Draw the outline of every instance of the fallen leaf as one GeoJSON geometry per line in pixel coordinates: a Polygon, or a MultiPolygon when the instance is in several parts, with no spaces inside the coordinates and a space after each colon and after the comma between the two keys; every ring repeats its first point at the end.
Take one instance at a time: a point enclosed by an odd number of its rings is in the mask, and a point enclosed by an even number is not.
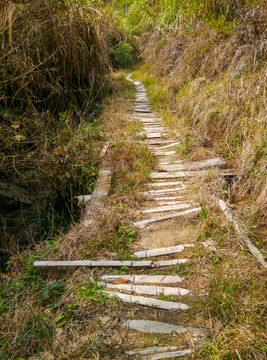
{"type": "Polygon", "coordinates": [[[20,125],[20,121],[18,121],[14,122],[11,126],[13,128],[17,129],[20,125]]]}
{"type": "Polygon", "coordinates": [[[156,170],[158,171],[156,172],[166,172],[166,170],[160,168],[156,170]]]}
{"type": "Polygon", "coordinates": [[[111,328],[115,328],[118,324],[119,318],[118,317],[114,319],[110,326],[111,328]]]}
{"type": "Polygon", "coordinates": [[[15,139],[20,142],[21,141],[26,139],[26,137],[22,135],[17,135],[16,134],[15,139]]]}
{"type": "Polygon", "coordinates": [[[121,278],[115,279],[117,280],[110,281],[110,283],[115,284],[123,284],[127,282],[129,282],[127,281],[131,278],[130,277],[127,279],[121,278]]]}

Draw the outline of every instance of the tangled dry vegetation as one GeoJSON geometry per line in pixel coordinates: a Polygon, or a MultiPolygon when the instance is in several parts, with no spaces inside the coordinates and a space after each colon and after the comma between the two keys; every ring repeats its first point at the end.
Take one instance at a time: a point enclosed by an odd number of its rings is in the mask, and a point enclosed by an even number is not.
{"type": "MultiPolygon", "coordinates": [[[[112,92],[112,82],[108,76],[112,69],[131,64],[131,52],[132,48],[127,41],[126,33],[122,31],[119,19],[110,7],[87,1],[29,1],[2,1],[0,5],[0,35],[1,39],[0,58],[0,154],[1,200],[8,207],[21,209],[21,204],[6,200],[3,196],[14,191],[23,193],[26,197],[26,203],[41,202],[39,212],[44,223],[40,226],[48,232],[44,236],[54,234],[46,229],[60,226],[64,228],[77,212],[75,207],[74,196],[83,193],[90,193],[96,178],[101,144],[105,137],[103,126],[97,120],[101,109],[100,102],[102,98],[112,92]]],[[[5,229],[5,218],[1,223],[5,229]]]]}

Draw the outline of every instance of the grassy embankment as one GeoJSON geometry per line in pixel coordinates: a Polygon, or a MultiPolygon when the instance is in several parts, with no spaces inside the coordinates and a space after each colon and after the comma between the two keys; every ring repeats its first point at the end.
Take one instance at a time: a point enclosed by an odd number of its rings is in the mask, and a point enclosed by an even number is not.
{"type": "Polygon", "coordinates": [[[211,173],[196,185],[195,191],[209,204],[205,213],[198,240],[214,240],[219,252],[212,256],[204,251],[195,258],[202,258],[201,267],[203,272],[198,271],[198,276],[208,278],[207,295],[193,302],[201,304],[192,313],[192,317],[201,316],[210,321],[211,339],[207,340],[206,346],[195,355],[197,359],[267,359],[266,324],[266,274],[246,250],[240,239],[223,217],[220,210],[210,200],[214,195],[230,202],[237,217],[242,220],[250,237],[263,253],[267,254],[266,229],[266,164],[267,148],[266,117],[266,49],[265,40],[267,25],[266,21],[267,7],[266,2],[224,1],[204,1],[175,2],[166,0],[149,3],[142,1],[134,4],[130,9],[128,24],[133,33],[138,36],[146,63],[141,70],[134,73],[135,77],[144,81],[153,105],[163,115],[165,123],[171,126],[181,140],[181,145],[178,149],[182,159],[198,160],[220,155],[227,160],[229,168],[233,168],[238,175],[229,184],[211,173]]]}
{"type": "Polygon", "coordinates": [[[74,259],[113,258],[111,253],[118,252],[118,258],[127,258],[130,253],[130,245],[136,235],[136,231],[128,228],[132,203],[139,201],[137,191],[148,179],[148,174],[154,162],[152,155],[139,141],[135,135],[140,125],[136,122],[126,122],[127,112],[132,102],[121,102],[118,98],[133,99],[134,87],[126,81],[124,72],[113,75],[111,70],[132,63],[131,47],[116,17],[108,7],[83,6],[79,3],[57,4],[44,1],[1,4],[1,18],[0,29],[3,42],[0,55],[2,60],[0,74],[1,96],[1,178],[5,182],[29,191],[35,186],[48,193],[48,238],[44,241],[30,241],[26,249],[20,252],[14,245],[6,274],[1,274],[0,299],[0,359],[26,359],[32,355],[65,359],[97,358],[106,355],[108,359],[121,347],[113,333],[109,335],[99,323],[99,316],[121,306],[115,301],[107,300],[100,287],[96,285],[97,272],[80,269],[39,270],[32,267],[34,259],[74,259]],[[111,198],[107,205],[108,211],[96,220],[94,228],[84,229],[77,225],[72,227],[71,236],[56,235],[56,228],[68,226],[68,215],[75,220],[75,195],[91,193],[97,174],[101,147],[106,140],[111,142],[107,160],[114,170],[111,198]]]}

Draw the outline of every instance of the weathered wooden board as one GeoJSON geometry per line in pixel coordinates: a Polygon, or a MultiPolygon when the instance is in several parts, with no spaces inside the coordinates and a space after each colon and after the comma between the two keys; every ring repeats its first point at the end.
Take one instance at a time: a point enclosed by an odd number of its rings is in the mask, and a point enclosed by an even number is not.
{"type": "Polygon", "coordinates": [[[158,346],[155,346],[144,349],[133,349],[135,350],[125,352],[125,354],[129,355],[133,355],[137,354],[142,355],[147,355],[152,354],[161,353],[169,351],[173,351],[178,350],[178,347],[174,346],[166,346],[162,347],[158,346]]]}
{"type": "Polygon", "coordinates": [[[150,120],[152,121],[139,120],[143,123],[141,124],[152,126],[152,127],[156,126],[160,126],[161,124],[157,122],[150,120]]]}
{"type": "Polygon", "coordinates": [[[152,333],[165,334],[170,334],[173,332],[180,334],[181,333],[189,333],[200,334],[204,332],[197,328],[191,327],[186,327],[182,325],[179,325],[179,326],[166,323],[148,320],[128,320],[123,323],[124,326],[137,331],[144,332],[152,333]]]}
{"type": "Polygon", "coordinates": [[[125,266],[130,267],[134,267],[147,268],[152,267],[152,261],[100,261],[83,260],[79,261],[35,261],[33,265],[35,267],[47,267],[68,266],[76,266],[97,267],[121,267],[125,266]]]}
{"type": "Polygon", "coordinates": [[[155,299],[153,298],[148,298],[140,296],[128,295],[129,294],[116,293],[112,292],[110,294],[127,303],[134,303],[145,306],[154,307],[166,310],[172,310],[174,309],[185,310],[189,309],[189,306],[185,304],[181,303],[174,302],[155,299]]]}
{"type": "Polygon", "coordinates": [[[169,247],[153,249],[136,252],[133,254],[139,258],[144,258],[157,256],[168,255],[181,252],[186,248],[190,247],[194,247],[194,245],[192,244],[184,244],[180,245],[169,247]]]}
{"type": "Polygon", "coordinates": [[[180,204],[183,202],[181,201],[164,201],[166,202],[162,201],[164,202],[158,202],[158,205],[162,205],[160,206],[165,205],[175,205],[180,204]]]}
{"type": "Polygon", "coordinates": [[[172,143],[168,145],[159,147],[153,147],[149,146],[149,148],[156,149],[156,150],[161,149],[159,150],[164,149],[174,146],[175,146],[181,143],[179,142],[174,142],[176,143],[172,143]]]}
{"type": "Polygon", "coordinates": [[[150,106],[147,104],[142,104],[138,103],[140,104],[136,104],[135,110],[136,112],[136,109],[141,110],[150,110],[150,106]]]}
{"type": "Polygon", "coordinates": [[[162,118],[156,117],[151,117],[151,114],[150,117],[142,115],[142,116],[140,115],[135,117],[141,121],[149,122],[150,121],[159,122],[157,121],[161,122],[162,120],[162,118]]]}
{"type": "Polygon", "coordinates": [[[166,152],[162,151],[154,151],[154,154],[157,156],[167,156],[176,154],[176,151],[164,151],[166,152]]]}
{"type": "Polygon", "coordinates": [[[154,267],[159,268],[159,267],[172,266],[174,265],[186,263],[189,260],[185,259],[176,259],[174,260],[165,260],[154,263],[154,267]]]}
{"type": "Polygon", "coordinates": [[[259,249],[254,245],[245,233],[241,228],[234,216],[223,200],[219,200],[219,205],[229,220],[232,222],[237,233],[241,235],[242,239],[250,251],[256,258],[261,265],[266,269],[267,269],[267,262],[265,261],[263,256],[259,249]]]}
{"type": "MultiPolygon", "coordinates": [[[[146,140],[146,142],[145,140],[146,144],[151,145],[157,145],[161,144],[168,143],[172,142],[172,140],[146,140]]],[[[170,163],[165,163],[168,164],[170,163]]]]}
{"type": "Polygon", "coordinates": [[[166,135],[167,134],[153,133],[148,133],[144,135],[148,138],[163,138],[161,137],[166,135]]]}
{"type": "Polygon", "coordinates": [[[147,196],[152,195],[160,194],[171,193],[176,193],[176,192],[184,190],[184,188],[182,187],[176,187],[178,188],[163,189],[155,190],[151,190],[144,192],[141,193],[144,195],[149,195],[147,196]]]}
{"type": "Polygon", "coordinates": [[[134,108],[133,111],[139,113],[151,113],[152,111],[151,110],[147,110],[143,109],[142,111],[142,109],[134,108]]]}
{"type": "Polygon", "coordinates": [[[114,284],[106,282],[99,282],[99,285],[104,286],[109,289],[124,291],[131,293],[135,293],[137,294],[144,295],[157,296],[161,294],[177,296],[183,296],[187,295],[190,291],[186,289],[174,287],[165,287],[144,285],[122,284],[114,284]]]}
{"type": "Polygon", "coordinates": [[[133,223],[133,226],[141,228],[147,226],[147,225],[152,223],[166,220],[181,216],[189,214],[194,212],[198,212],[201,211],[201,207],[196,208],[190,209],[187,210],[172,214],[160,217],[150,219],[137,222],[133,223]]]}
{"type": "Polygon", "coordinates": [[[183,196],[172,196],[168,197],[164,197],[149,199],[150,200],[160,201],[163,200],[169,200],[182,199],[185,197],[183,196]]]}
{"type": "Polygon", "coordinates": [[[176,160],[178,161],[164,162],[159,162],[159,165],[170,165],[174,163],[182,163],[182,160],[176,160]]]}
{"type": "Polygon", "coordinates": [[[182,209],[190,207],[193,204],[185,204],[182,203],[182,204],[171,205],[167,206],[161,206],[153,208],[143,210],[139,211],[142,212],[144,214],[156,213],[161,212],[173,211],[182,209]]]}
{"type": "Polygon", "coordinates": [[[161,126],[159,125],[161,124],[150,124],[148,125],[150,126],[146,126],[149,124],[146,123],[144,123],[143,129],[144,127],[145,131],[156,131],[165,130],[165,128],[161,126]]]}
{"type": "Polygon", "coordinates": [[[171,182],[162,182],[152,183],[146,184],[151,187],[152,187],[156,186],[154,187],[163,187],[170,186],[174,185],[172,186],[180,185],[184,187],[185,189],[185,186],[183,182],[181,181],[175,181],[171,182]]]}
{"type": "Polygon", "coordinates": [[[226,162],[219,158],[213,158],[215,159],[211,159],[203,161],[197,161],[189,163],[177,164],[163,165],[161,166],[163,170],[170,171],[190,170],[194,170],[204,168],[218,166],[222,166],[226,165],[226,162]]]}
{"type": "Polygon", "coordinates": [[[110,282],[115,280],[115,281],[122,278],[122,279],[127,280],[128,283],[139,284],[172,284],[179,283],[183,281],[183,278],[176,276],[155,275],[154,275],[105,275],[101,277],[102,280],[110,282]]]}
{"type": "Polygon", "coordinates": [[[187,349],[189,350],[183,350],[177,351],[167,352],[156,354],[150,355],[152,356],[146,357],[146,358],[150,360],[155,360],[168,359],[180,357],[190,354],[191,354],[191,350],[187,349]]]}
{"type": "MultiPolygon", "coordinates": [[[[209,171],[202,170],[199,171],[187,171],[167,172],[159,172],[151,173],[150,176],[151,178],[156,179],[170,179],[181,178],[199,176],[197,175],[201,176],[209,174],[209,171]]],[[[233,171],[225,171],[219,170],[219,176],[236,176],[236,173],[233,171]]]]}
{"type": "Polygon", "coordinates": [[[179,178],[190,177],[198,175],[202,175],[206,173],[202,171],[186,171],[188,172],[182,171],[178,171],[176,172],[159,172],[151,173],[150,176],[151,178],[156,179],[164,179],[179,178]]]}

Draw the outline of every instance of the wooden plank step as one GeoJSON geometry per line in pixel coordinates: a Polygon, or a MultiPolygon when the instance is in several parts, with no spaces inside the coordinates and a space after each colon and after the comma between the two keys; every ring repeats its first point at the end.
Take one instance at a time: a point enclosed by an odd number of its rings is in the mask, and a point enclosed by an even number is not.
{"type": "Polygon", "coordinates": [[[136,303],[136,304],[145,306],[154,307],[161,309],[168,310],[175,310],[173,309],[180,310],[188,310],[189,306],[185,304],[176,302],[167,301],[144,297],[125,294],[112,292],[107,292],[111,295],[114,296],[123,301],[127,303],[136,303]]]}
{"type": "MultiPolygon", "coordinates": [[[[159,172],[151,173],[150,176],[151,178],[156,179],[172,179],[179,178],[192,177],[200,175],[201,176],[209,174],[209,171],[203,170],[199,170],[201,171],[187,171],[167,172],[159,172]]],[[[236,172],[232,171],[227,171],[219,170],[219,176],[235,176],[237,175],[236,172]]]]}
{"type": "Polygon", "coordinates": [[[156,354],[150,355],[148,358],[147,356],[143,357],[143,359],[156,360],[167,359],[171,359],[179,357],[182,357],[186,355],[191,354],[191,350],[187,349],[189,350],[181,350],[177,351],[167,352],[156,354]]]}
{"type": "MultiPolygon", "coordinates": [[[[170,143],[173,141],[171,140],[146,140],[145,143],[149,145],[157,145],[166,143],[170,143]]],[[[165,163],[168,164],[170,163],[165,163]]]]}
{"type": "Polygon", "coordinates": [[[164,322],[160,322],[148,320],[128,320],[123,323],[123,326],[127,327],[130,329],[142,332],[144,332],[162,334],[171,334],[172,332],[180,334],[183,333],[187,333],[200,334],[204,333],[200,329],[192,327],[186,327],[182,325],[177,325],[169,324],[164,322]]]}
{"type": "Polygon", "coordinates": [[[148,133],[144,135],[148,138],[162,138],[162,136],[166,136],[166,134],[154,133],[148,133]]]}
{"type": "Polygon", "coordinates": [[[162,152],[158,151],[154,151],[154,154],[157,156],[166,156],[173,155],[177,153],[176,151],[165,151],[167,152],[161,151],[162,152]]]}
{"type": "Polygon", "coordinates": [[[190,163],[177,164],[163,165],[161,166],[163,170],[170,171],[190,170],[195,170],[203,168],[218,166],[222,166],[226,165],[226,162],[219,158],[213,158],[215,159],[211,159],[202,161],[197,161],[190,163]]]}
{"type": "Polygon", "coordinates": [[[100,278],[103,280],[109,282],[116,281],[119,279],[127,280],[127,282],[135,284],[172,284],[179,283],[183,281],[183,278],[176,276],[155,275],[154,275],[105,275],[100,278]]]}
{"type": "Polygon", "coordinates": [[[155,190],[151,190],[144,192],[141,193],[144,195],[154,195],[159,194],[172,193],[176,193],[176,192],[184,190],[184,188],[182,187],[176,187],[178,188],[163,189],[155,190]]]}
{"type": "Polygon", "coordinates": [[[167,130],[165,128],[160,126],[156,126],[152,127],[153,126],[147,127],[145,126],[143,127],[144,131],[149,132],[158,131],[156,132],[165,131],[167,130]]]}
{"type": "Polygon", "coordinates": [[[181,244],[183,245],[179,245],[170,247],[160,248],[135,252],[134,255],[139,258],[144,258],[158,256],[168,255],[181,252],[186,248],[190,247],[194,247],[194,245],[192,244],[181,244]]]}
{"type": "Polygon", "coordinates": [[[173,351],[178,350],[178,347],[174,346],[165,346],[161,347],[157,346],[152,346],[154,347],[149,347],[145,349],[135,349],[131,351],[126,351],[125,354],[130,355],[138,355],[136,354],[143,355],[147,355],[152,354],[152,355],[156,353],[161,353],[169,351],[173,351]]]}
{"type": "Polygon", "coordinates": [[[163,200],[169,200],[182,199],[185,197],[183,196],[172,196],[168,197],[164,197],[149,199],[150,200],[160,201],[163,200]]]}
{"type": "Polygon", "coordinates": [[[183,204],[184,203],[180,204],[165,206],[161,206],[153,208],[143,210],[139,211],[144,214],[146,214],[162,212],[172,211],[184,209],[189,207],[193,205],[191,204],[183,204]]]}
{"type": "Polygon", "coordinates": [[[162,118],[156,117],[148,117],[143,115],[141,116],[137,116],[135,117],[141,121],[146,121],[148,122],[150,121],[159,122],[157,121],[161,122],[162,120],[162,118]]]}
{"type": "Polygon", "coordinates": [[[182,171],[178,171],[176,172],[155,172],[150,174],[150,177],[154,179],[167,179],[178,178],[193,177],[193,176],[205,174],[205,172],[203,171],[186,171],[188,172],[182,171]]]}
{"type": "Polygon", "coordinates": [[[48,267],[69,266],[76,266],[97,267],[121,267],[125,266],[129,267],[148,268],[153,267],[152,261],[103,261],[79,260],[77,261],[35,261],[33,264],[34,267],[48,267]]]}
{"type": "Polygon", "coordinates": [[[150,126],[160,126],[161,124],[159,122],[153,121],[154,122],[150,121],[138,120],[140,121],[144,124],[146,124],[150,126]]]}
{"type": "Polygon", "coordinates": [[[185,189],[185,186],[183,182],[181,181],[175,181],[171,182],[163,182],[151,183],[147,184],[148,186],[153,187],[163,187],[170,186],[174,185],[172,186],[180,185],[184,187],[185,189]]]}
{"type": "Polygon", "coordinates": [[[201,207],[196,208],[190,209],[187,210],[172,214],[164,216],[141,221],[133,223],[134,228],[135,227],[142,228],[148,225],[148,224],[152,224],[152,223],[166,220],[181,216],[186,215],[192,213],[201,211],[201,207]]]}
{"type": "Polygon", "coordinates": [[[166,201],[164,202],[158,202],[158,205],[173,205],[180,204],[183,202],[181,201],[166,201]]]}
{"type": "Polygon", "coordinates": [[[159,162],[159,165],[171,165],[173,163],[181,163],[184,161],[180,160],[176,160],[178,161],[173,161],[169,162],[171,161],[167,162],[159,162]]]}
{"type": "Polygon", "coordinates": [[[180,144],[180,142],[176,142],[165,146],[159,147],[155,147],[157,148],[150,146],[149,147],[149,148],[156,149],[156,150],[161,149],[165,149],[170,147],[175,146],[180,144]]]}
{"type": "Polygon", "coordinates": [[[154,263],[154,265],[152,265],[156,268],[170,266],[174,266],[174,265],[186,263],[189,260],[185,259],[177,259],[173,260],[165,260],[154,263]]]}
{"type": "Polygon", "coordinates": [[[134,108],[133,111],[139,113],[152,113],[152,111],[150,110],[144,110],[146,109],[142,110],[137,108],[134,108]]]}
{"type": "Polygon", "coordinates": [[[134,114],[134,116],[140,119],[142,118],[145,119],[153,119],[162,120],[162,118],[159,118],[156,114],[152,113],[150,113],[136,114],[138,113],[134,114]]]}
{"type": "Polygon", "coordinates": [[[122,284],[114,284],[110,283],[100,282],[98,284],[107,288],[116,290],[125,291],[131,293],[135,293],[140,295],[144,295],[157,296],[161,294],[168,295],[179,296],[183,296],[187,295],[190,291],[186,289],[174,287],[164,287],[154,286],[144,285],[122,284]]]}

